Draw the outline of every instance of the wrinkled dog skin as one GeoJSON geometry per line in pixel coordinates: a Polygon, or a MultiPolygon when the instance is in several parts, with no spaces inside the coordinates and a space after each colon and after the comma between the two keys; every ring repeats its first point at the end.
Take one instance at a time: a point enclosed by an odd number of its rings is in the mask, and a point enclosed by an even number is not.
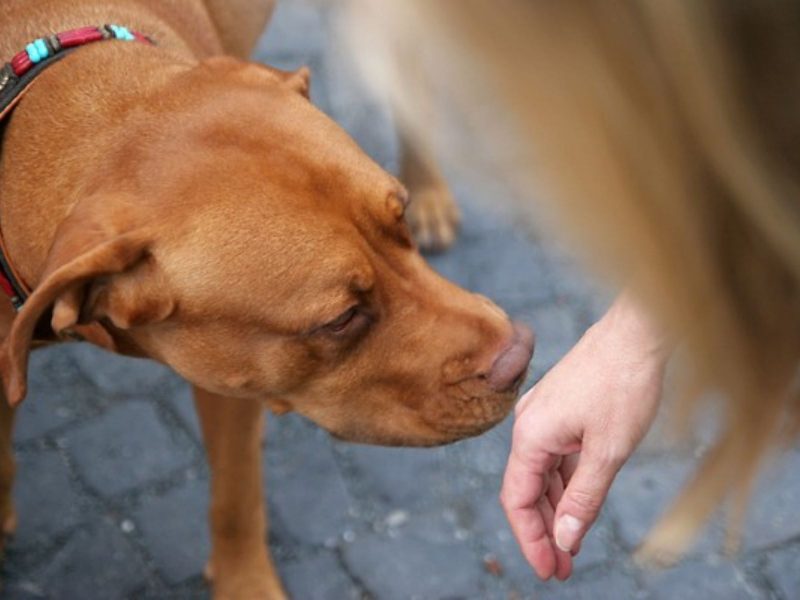
{"type": "Polygon", "coordinates": [[[81,336],[112,351],[151,358],[167,364],[193,384],[212,473],[212,556],[207,570],[217,598],[279,598],[285,596],[266,547],[259,446],[264,403],[277,413],[297,411],[342,439],[393,445],[437,445],[480,433],[506,416],[532,356],[532,336],[485,298],[464,291],[436,275],[418,254],[403,216],[410,197],[401,183],[372,162],[338,126],[308,102],[309,70],[288,73],[243,61],[271,13],[271,2],[77,0],[73,2],[6,0],[0,6],[0,59],[3,63],[35,37],[88,25],[118,23],[151,36],[158,46],[108,41],[80,48],[43,72],[7,123],[0,160],[0,221],[10,259],[34,291],[18,315],[2,299],[0,363],[7,401],[0,412],[0,519],[7,533],[13,528],[11,434],[13,407],[25,397],[27,362],[33,339],[81,336]]]}

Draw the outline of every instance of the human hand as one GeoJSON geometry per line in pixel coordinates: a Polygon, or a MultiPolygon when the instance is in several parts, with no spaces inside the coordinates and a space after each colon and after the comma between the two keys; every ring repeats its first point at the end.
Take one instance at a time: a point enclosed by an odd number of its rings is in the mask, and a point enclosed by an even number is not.
{"type": "Polygon", "coordinates": [[[629,297],[622,295],[605,316],[591,328],[560,362],[518,402],[511,450],[501,492],[501,502],[523,554],[541,579],[548,579],[554,575],[562,581],[572,573],[572,557],[579,551],[581,540],[598,516],[614,477],[644,436],[653,421],[660,398],[667,351],[664,340],[629,297]]]}

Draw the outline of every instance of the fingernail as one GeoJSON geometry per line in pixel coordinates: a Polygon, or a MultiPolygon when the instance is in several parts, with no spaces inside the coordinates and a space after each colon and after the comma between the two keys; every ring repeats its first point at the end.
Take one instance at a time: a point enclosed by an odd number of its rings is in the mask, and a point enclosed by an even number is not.
{"type": "Polygon", "coordinates": [[[557,522],[555,530],[556,545],[564,552],[570,552],[579,542],[581,533],[583,529],[583,523],[576,518],[570,515],[563,515],[557,522]]]}

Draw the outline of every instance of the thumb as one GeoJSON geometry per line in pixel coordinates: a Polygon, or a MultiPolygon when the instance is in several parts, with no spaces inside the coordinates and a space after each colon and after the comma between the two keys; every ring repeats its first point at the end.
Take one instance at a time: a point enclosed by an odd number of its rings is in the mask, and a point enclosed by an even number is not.
{"type": "Polygon", "coordinates": [[[625,459],[609,458],[607,454],[601,455],[594,454],[585,449],[581,454],[576,468],[556,508],[554,535],[556,544],[562,551],[569,552],[575,550],[588,530],[597,518],[614,479],[625,459]]]}

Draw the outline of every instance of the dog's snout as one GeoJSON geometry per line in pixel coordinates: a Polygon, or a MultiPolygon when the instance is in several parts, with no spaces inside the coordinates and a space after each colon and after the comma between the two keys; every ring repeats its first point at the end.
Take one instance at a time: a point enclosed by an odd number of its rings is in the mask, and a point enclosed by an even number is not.
{"type": "Polygon", "coordinates": [[[513,322],[513,337],[509,346],[502,351],[493,364],[487,376],[487,380],[492,389],[498,392],[505,392],[510,391],[520,383],[526,372],[533,354],[534,344],[534,335],[530,328],[518,322],[513,322]]]}

